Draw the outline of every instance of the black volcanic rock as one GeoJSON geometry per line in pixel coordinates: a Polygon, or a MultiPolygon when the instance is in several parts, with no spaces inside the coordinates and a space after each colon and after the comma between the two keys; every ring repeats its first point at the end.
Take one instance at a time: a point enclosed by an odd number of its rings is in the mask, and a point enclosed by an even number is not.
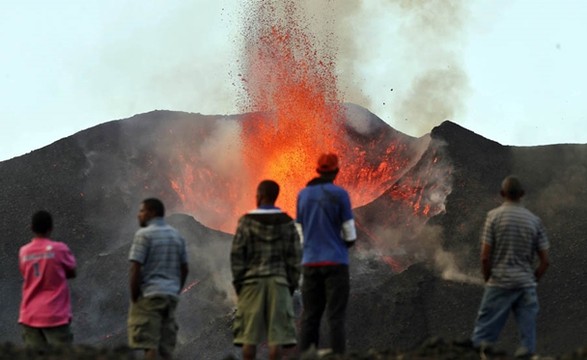
{"type": "MultiPolygon", "coordinates": [[[[436,335],[447,339],[466,338],[470,334],[482,292],[478,272],[479,232],[486,212],[500,203],[498,191],[502,178],[511,173],[519,175],[527,186],[526,205],[543,219],[552,245],[552,266],[539,287],[541,306],[538,328],[539,353],[562,354],[586,344],[587,332],[582,319],[587,318],[586,295],[581,285],[585,270],[587,195],[587,145],[558,145],[535,147],[501,146],[448,121],[433,129],[430,136],[414,139],[400,134],[363,109],[353,109],[363,113],[370,131],[357,131],[357,124],[345,126],[348,141],[365,148],[366,163],[376,160],[377,144],[399,139],[409,149],[404,153],[415,156],[397,181],[372,202],[356,209],[360,237],[352,253],[351,274],[352,291],[348,312],[348,343],[350,352],[374,349],[409,349],[436,335]]],[[[207,227],[204,219],[182,214],[182,195],[176,191],[170,175],[181,174],[187,159],[195,162],[205,140],[214,135],[219,123],[238,121],[238,117],[224,117],[164,111],[157,111],[94,127],[17,158],[0,162],[0,229],[3,234],[0,255],[1,294],[0,340],[20,343],[20,331],[17,324],[21,282],[17,259],[18,248],[30,239],[29,223],[31,214],[42,207],[54,213],[55,220],[54,238],[68,243],[79,261],[78,278],[71,282],[76,342],[114,348],[126,342],[125,322],[128,303],[127,256],[132,237],[137,228],[136,214],[140,200],[151,195],[163,198],[168,208],[168,220],[187,238],[190,254],[190,275],[179,305],[180,330],[177,353],[179,358],[216,359],[239,352],[232,345],[230,326],[235,298],[230,284],[229,253],[231,235],[207,227]]],[[[515,326],[510,321],[498,345],[511,352],[516,344],[515,326]]]]}

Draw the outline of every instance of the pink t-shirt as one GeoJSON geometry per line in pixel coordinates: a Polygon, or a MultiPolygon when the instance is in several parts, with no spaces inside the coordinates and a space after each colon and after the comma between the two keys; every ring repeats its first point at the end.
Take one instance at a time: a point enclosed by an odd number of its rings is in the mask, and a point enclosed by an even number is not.
{"type": "Polygon", "coordinates": [[[76,261],[68,246],[63,243],[52,241],[46,238],[34,238],[30,243],[21,247],[19,254],[19,267],[24,279],[19,319],[19,323],[34,327],[52,327],[66,324],[70,322],[72,317],[69,288],[68,287],[66,273],[76,268],[76,261]]]}

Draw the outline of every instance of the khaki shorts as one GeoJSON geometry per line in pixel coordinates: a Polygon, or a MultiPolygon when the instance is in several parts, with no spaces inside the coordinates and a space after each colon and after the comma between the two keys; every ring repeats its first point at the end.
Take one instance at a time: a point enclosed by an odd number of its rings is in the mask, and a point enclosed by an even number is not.
{"type": "Polygon", "coordinates": [[[21,324],[23,331],[22,336],[26,347],[35,348],[45,348],[48,346],[65,346],[73,344],[73,336],[69,324],[54,327],[36,328],[21,324]]]}
{"type": "Polygon", "coordinates": [[[264,277],[246,280],[241,289],[238,299],[236,316],[233,323],[234,345],[241,345],[246,344],[253,345],[259,344],[267,337],[268,345],[292,345],[296,344],[293,304],[287,281],[281,277],[264,277]]]}
{"type": "Polygon", "coordinates": [[[134,349],[158,349],[159,353],[167,355],[171,355],[175,347],[178,328],[175,317],[175,313],[178,301],[175,296],[155,295],[156,296],[142,297],[135,303],[131,303],[129,311],[128,322],[128,332],[129,346],[134,349]]]}

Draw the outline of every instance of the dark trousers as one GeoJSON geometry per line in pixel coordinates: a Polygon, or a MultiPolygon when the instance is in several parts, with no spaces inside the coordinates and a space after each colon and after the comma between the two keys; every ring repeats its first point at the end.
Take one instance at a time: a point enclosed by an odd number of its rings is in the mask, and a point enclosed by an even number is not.
{"type": "Polygon", "coordinates": [[[302,299],[303,303],[303,308],[300,341],[300,349],[303,353],[313,345],[318,348],[319,341],[320,323],[323,314],[326,310],[326,321],[329,327],[330,339],[330,345],[334,353],[341,354],[345,352],[346,344],[345,319],[350,287],[348,265],[332,265],[331,266],[303,267],[302,299]]]}

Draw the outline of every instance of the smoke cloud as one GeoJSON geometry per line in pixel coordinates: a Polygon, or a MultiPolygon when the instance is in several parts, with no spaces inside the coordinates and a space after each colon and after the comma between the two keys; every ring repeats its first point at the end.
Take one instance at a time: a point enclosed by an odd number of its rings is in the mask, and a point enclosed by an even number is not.
{"type": "Polygon", "coordinates": [[[332,6],[332,16],[336,19],[334,32],[337,41],[340,87],[347,101],[363,105],[397,128],[412,135],[420,136],[442,121],[456,116],[465,110],[464,103],[469,92],[468,81],[459,51],[464,42],[469,5],[463,1],[438,1],[379,0],[332,6]]]}

